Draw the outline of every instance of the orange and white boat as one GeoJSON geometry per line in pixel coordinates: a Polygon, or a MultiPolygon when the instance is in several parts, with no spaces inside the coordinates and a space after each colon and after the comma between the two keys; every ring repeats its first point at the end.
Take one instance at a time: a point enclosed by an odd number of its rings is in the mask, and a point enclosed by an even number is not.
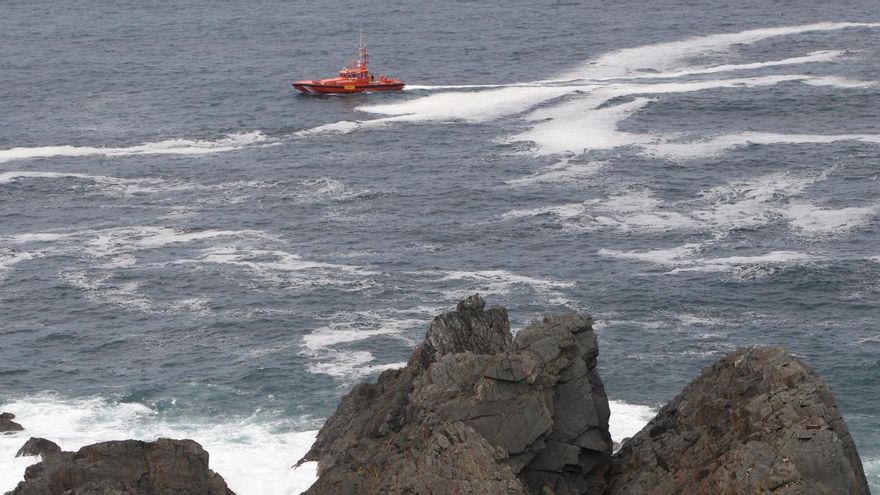
{"type": "Polygon", "coordinates": [[[379,91],[402,90],[405,84],[401,79],[381,75],[377,79],[368,69],[369,55],[361,37],[356,60],[349,63],[340,71],[339,77],[316,80],[299,80],[292,83],[293,87],[305,94],[343,94],[379,91]]]}

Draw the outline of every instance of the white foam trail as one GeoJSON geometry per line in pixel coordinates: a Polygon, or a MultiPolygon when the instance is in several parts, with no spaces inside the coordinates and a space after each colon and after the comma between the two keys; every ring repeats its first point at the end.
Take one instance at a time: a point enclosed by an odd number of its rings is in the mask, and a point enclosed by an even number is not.
{"type": "Polygon", "coordinates": [[[15,413],[26,430],[15,434],[0,435],[0,491],[11,490],[22,479],[26,466],[40,461],[37,457],[14,458],[14,454],[30,436],[43,437],[56,442],[65,450],[74,451],[85,445],[98,442],[133,438],[148,441],[164,437],[181,439],[190,438],[200,443],[210,455],[210,468],[221,474],[232,490],[241,495],[295,495],[308,488],[316,478],[316,463],[308,463],[295,470],[290,467],[308,450],[316,435],[317,431],[290,431],[288,426],[279,421],[263,421],[256,417],[244,418],[214,418],[202,421],[171,420],[140,404],[110,402],[100,399],[65,399],[52,396],[28,398],[4,403],[1,410],[15,413]]]}
{"type": "MultiPolygon", "coordinates": [[[[338,345],[352,343],[379,337],[392,337],[414,345],[405,333],[409,330],[424,326],[425,320],[421,319],[392,317],[385,313],[366,311],[336,313],[325,318],[332,320],[330,324],[316,329],[303,337],[302,343],[303,349],[302,354],[311,358],[312,362],[308,366],[310,373],[323,374],[350,381],[379,371],[405,366],[406,363],[373,364],[374,356],[369,351],[340,349],[338,345]]],[[[390,310],[391,313],[405,313],[407,312],[390,310]]]]}
{"type": "Polygon", "coordinates": [[[602,256],[640,261],[664,265],[672,265],[679,264],[682,259],[689,258],[701,248],[703,244],[695,243],[689,243],[674,248],[643,251],[625,251],[609,249],[599,249],[598,254],[602,256]]]}
{"type": "Polygon", "coordinates": [[[536,111],[527,117],[534,121],[541,121],[528,130],[509,138],[509,142],[522,141],[534,143],[533,153],[543,155],[570,153],[579,154],[589,150],[609,149],[639,143],[651,142],[654,138],[650,136],[622,132],[617,129],[618,123],[650,102],[648,98],[638,98],[629,102],[603,108],[597,108],[605,98],[598,97],[563,103],[554,107],[536,111]]]}
{"type": "Polygon", "coordinates": [[[788,219],[792,227],[804,233],[811,234],[826,234],[844,232],[857,229],[867,224],[870,218],[877,215],[880,209],[877,205],[865,207],[852,207],[837,209],[824,208],[805,202],[793,202],[782,210],[783,215],[788,219]]]}
{"type": "Polygon", "coordinates": [[[715,54],[727,51],[733,44],[751,44],[773,37],[792,35],[818,31],[828,31],[851,28],[873,28],[880,27],[879,23],[825,22],[811,24],[749,30],[733,33],[726,33],[695,37],[683,40],[646,45],[614,51],[588,62],[581,67],[562,76],[563,79],[593,79],[626,77],[636,75],[645,75],[650,76],[657,72],[673,72],[679,69],[679,64],[697,56],[715,54]]]}
{"type": "Polygon", "coordinates": [[[600,171],[606,163],[594,161],[586,163],[572,163],[570,159],[566,158],[544,168],[540,171],[531,175],[517,179],[512,179],[505,182],[505,184],[516,187],[534,184],[555,183],[567,183],[585,179],[594,175],[600,171]]]}
{"type": "Polygon", "coordinates": [[[819,260],[820,258],[811,254],[792,251],[773,251],[766,254],[751,256],[737,256],[718,258],[690,260],[689,262],[695,266],[686,266],[673,269],[670,273],[677,273],[690,271],[709,272],[722,272],[749,265],[773,265],[800,264],[819,260]]]}
{"type": "Polygon", "coordinates": [[[182,155],[199,155],[236,150],[250,145],[267,142],[267,137],[259,131],[229,134],[219,140],[203,140],[173,139],[127,147],[97,147],[64,145],[58,146],[28,147],[18,147],[4,150],[0,150],[0,162],[22,159],[56,157],[56,156],[77,157],[101,155],[106,156],[146,155],[155,154],[182,155]]]}
{"type": "Polygon", "coordinates": [[[727,64],[705,67],[696,67],[677,70],[661,73],[644,74],[642,77],[653,79],[668,78],[675,78],[696,75],[714,74],[728,72],[763,69],[764,68],[815,63],[824,63],[834,61],[844,56],[846,52],[842,50],[827,50],[811,52],[807,55],[772,61],[757,62],[741,64],[727,64]]]}
{"type": "Polygon", "coordinates": [[[0,272],[5,271],[16,264],[33,259],[40,256],[41,253],[35,252],[0,250],[0,272]]]}
{"type": "Polygon", "coordinates": [[[587,90],[587,87],[537,87],[511,87],[473,92],[451,92],[434,94],[397,103],[357,107],[359,111],[391,116],[383,122],[423,122],[432,121],[447,122],[451,121],[484,122],[524,112],[543,102],[577,91],[587,90]]]}
{"type": "Polygon", "coordinates": [[[688,230],[700,228],[699,222],[689,215],[670,210],[647,189],[642,189],[613,194],[602,200],[592,200],[581,203],[576,203],[522,210],[513,210],[502,215],[502,219],[506,220],[544,215],[553,215],[559,218],[565,229],[574,231],[613,228],[623,231],[634,231],[652,232],[670,230],[688,230]]]}
{"type": "MultiPolygon", "coordinates": [[[[852,85],[858,82],[835,78],[817,77],[802,75],[776,75],[770,76],[683,82],[638,83],[616,83],[593,89],[588,97],[565,101],[554,106],[533,111],[526,118],[536,122],[532,128],[509,138],[509,142],[532,142],[535,146],[531,153],[542,155],[569,153],[579,154],[590,150],[604,150],[628,146],[639,146],[649,154],[671,157],[678,151],[680,157],[686,157],[685,153],[691,153],[695,156],[708,153],[715,153],[736,145],[736,141],[722,140],[695,146],[691,143],[669,143],[670,139],[658,135],[629,133],[618,130],[618,124],[635,112],[646,106],[651,100],[645,96],[703,91],[713,89],[738,88],[757,88],[795,81],[827,86],[852,85]],[[631,101],[612,106],[604,106],[610,99],[635,95],[640,96],[631,101]]],[[[861,140],[871,140],[870,136],[861,140]]]]}
{"type": "Polygon", "coordinates": [[[208,191],[217,190],[236,189],[246,187],[264,187],[270,184],[257,181],[239,181],[210,185],[206,185],[149,177],[125,178],[67,172],[14,171],[0,173],[0,184],[13,184],[22,179],[52,179],[56,180],[73,179],[84,182],[95,187],[99,193],[113,196],[129,196],[137,194],[148,194],[195,190],[203,190],[208,191]]]}
{"type": "Polygon", "coordinates": [[[694,201],[668,203],[656,198],[650,189],[629,190],[612,194],[605,198],[574,203],[508,211],[501,216],[502,221],[542,216],[554,216],[565,229],[577,231],[601,229],[617,229],[623,231],[653,232],[670,230],[701,231],[712,233],[717,238],[725,237],[730,231],[746,228],[755,228],[775,222],[787,222],[790,228],[800,235],[827,235],[843,233],[863,227],[880,212],[880,204],[836,209],[820,206],[808,201],[794,199],[817,182],[825,180],[834,169],[833,167],[818,173],[797,175],[788,173],[775,173],[744,180],[735,180],[699,193],[699,202],[705,203],[703,207],[694,208],[694,201]]]}
{"type": "Polygon", "coordinates": [[[106,229],[98,231],[85,244],[85,249],[88,254],[99,257],[116,255],[140,250],[160,248],[169,245],[187,243],[202,240],[221,238],[246,239],[268,239],[268,235],[261,231],[251,230],[234,231],[222,230],[209,230],[189,232],[166,227],[137,226],[135,227],[123,227],[106,229]]]}
{"type": "Polygon", "coordinates": [[[669,141],[661,143],[646,144],[642,145],[647,154],[668,159],[679,160],[702,158],[716,156],[733,149],[751,145],[793,144],[826,144],[844,141],[855,141],[873,144],[880,144],[880,134],[857,134],[823,135],[745,132],[734,134],[724,135],[700,141],[682,142],[669,141]]]}
{"type": "Polygon", "coordinates": [[[609,249],[599,249],[598,254],[602,256],[646,262],[668,267],[676,267],[667,274],[675,274],[685,272],[724,272],[741,270],[744,278],[753,278],[765,276],[775,272],[775,266],[781,266],[814,262],[823,259],[818,256],[811,254],[792,251],[773,251],[765,254],[745,256],[735,256],[712,258],[703,258],[694,256],[702,246],[698,244],[687,244],[678,247],[664,250],[640,251],[624,251],[609,249]],[[769,267],[769,270],[761,271],[762,267],[769,267]]]}
{"type": "Polygon", "coordinates": [[[305,137],[323,134],[348,134],[362,127],[364,123],[357,121],[341,121],[333,123],[327,124],[304,130],[298,131],[293,134],[296,137],[305,137]]]}
{"type": "Polygon", "coordinates": [[[640,431],[656,414],[657,410],[651,407],[643,405],[631,404],[621,401],[609,399],[610,416],[609,421],[609,428],[612,440],[616,442],[620,442],[626,438],[630,438],[640,431]]]}
{"type": "MultiPolygon", "coordinates": [[[[441,280],[450,281],[467,281],[471,283],[468,290],[488,294],[509,294],[516,286],[525,286],[540,294],[551,297],[551,304],[563,304],[569,301],[562,296],[561,290],[574,287],[575,283],[542,278],[519,275],[503,270],[485,270],[472,272],[462,271],[454,271],[444,272],[441,280]]],[[[446,292],[450,298],[457,298],[461,293],[461,289],[446,292]]]]}
{"type": "Polygon", "coordinates": [[[872,493],[880,493],[880,458],[875,458],[871,459],[867,459],[863,460],[863,466],[869,487],[872,493]]]}
{"type": "Polygon", "coordinates": [[[524,87],[535,86],[535,83],[512,83],[510,84],[495,84],[473,85],[408,85],[403,89],[408,90],[444,90],[467,89],[492,89],[508,87],[524,87]]]}

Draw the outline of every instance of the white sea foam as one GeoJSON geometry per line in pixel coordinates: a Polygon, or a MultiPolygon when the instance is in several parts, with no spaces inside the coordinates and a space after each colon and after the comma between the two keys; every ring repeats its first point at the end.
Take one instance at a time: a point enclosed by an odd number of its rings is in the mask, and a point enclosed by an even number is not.
{"type": "Polygon", "coordinates": [[[609,257],[650,263],[667,268],[673,268],[666,274],[676,274],[684,272],[738,272],[740,278],[758,278],[770,275],[776,272],[779,267],[809,263],[823,259],[815,254],[779,250],[757,255],[745,255],[710,258],[697,256],[705,247],[700,244],[686,244],[674,248],[644,251],[624,251],[604,248],[597,251],[597,255],[609,257]]]}
{"type": "Polygon", "coordinates": [[[672,140],[641,145],[647,154],[663,158],[680,160],[702,158],[716,156],[733,149],[746,146],[755,145],[790,144],[826,144],[844,141],[855,141],[873,144],[880,144],[880,135],[874,134],[858,134],[822,135],[770,133],[760,132],[746,132],[724,135],[697,141],[679,142],[672,140]]]}
{"type": "Polygon", "coordinates": [[[551,183],[564,183],[573,182],[585,179],[596,174],[605,166],[604,162],[593,161],[586,163],[572,163],[571,159],[566,158],[561,160],[546,167],[534,174],[517,179],[512,179],[505,182],[509,186],[522,186],[534,184],[551,183]]]}
{"type": "Polygon", "coordinates": [[[847,51],[839,50],[825,50],[812,52],[806,55],[779,60],[756,62],[740,64],[725,64],[703,67],[690,67],[664,72],[653,72],[636,75],[636,78],[648,78],[652,79],[675,78],[696,75],[716,74],[727,72],[753,70],[774,67],[812,63],[832,62],[844,56],[847,51]]]}
{"type": "Polygon", "coordinates": [[[702,246],[702,244],[694,243],[689,243],[674,248],[643,251],[624,251],[604,248],[599,250],[598,254],[602,256],[624,259],[634,260],[664,265],[673,265],[681,263],[681,259],[687,259],[696,253],[702,246]]]}
{"type": "Polygon", "coordinates": [[[221,238],[244,239],[267,239],[268,235],[261,231],[251,230],[234,231],[220,230],[186,231],[166,227],[136,226],[112,228],[96,231],[85,244],[85,252],[92,256],[112,256],[139,250],[160,248],[169,245],[187,243],[203,240],[221,238]]]}
{"type": "Polygon", "coordinates": [[[106,195],[120,197],[142,194],[157,194],[180,191],[200,190],[211,191],[234,190],[251,187],[266,187],[266,183],[255,181],[238,181],[226,183],[208,185],[150,177],[125,178],[69,172],[23,171],[8,171],[0,174],[0,184],[14,184],[21,179],[50,179],[57,180],[72,179],[94,187],[96,192],[106,195]]]}
{"type": "Polygon", "coordinates": [[[357,109],[366,112],[391,116],[385,122],[425,122],[430,121],[447,122],[452,121],[483,122],[497,119],[504,116],[519,114],[541,103],[575,91],[584,91],[587,87],[536,87],[509,87],[484,91],[438,93],[398,103],[362,106],[357,109]]]}
{"type": "Polygon", "coordinates": [[[632,437],[642,429],[657,413],[656,409],[648,406],[643,405],[631,404],[621,401],[610,399],[609,404],[610,411],[609,428],[612,440],[620,443],[623,439],[632,437]]]}
{"type": "MultiPolygon", "coordinates": [[[[685,158],[714,154],[738,145],[739,141],[734,137],[699,143],[680,143],[671,138],[658,135],[629,133],[618,130],[619,123],[651,102],[647,96],[731,88],[755,88],[775,85],[786,82],[809,82],[814,85],[851,87],[862,83],[835,78],[830,78],[799,75],[774,75],[770,76],[679,82],[640,83],[620,83],[610,84],[592,90],[591,94],[585,97],[567,100],[553,106],[536,110],[525,117],[534,122],[532,128],[508,138],[509,142],[530,142],[534,144],[533,153],[542,155],[566,153],[578,154],[593,150],[604,150],[628,146],[638,146],[651,155],[672,158],[685,158]],[[612,98],[639,96],[628,102],[606,106],[612,98]]],[[[874,137],[869,135],[845,138],[873,142],[874,137]]],[[[742,134],[739,140],[748,142],[749,134],[742,134]]],[[[823,142],[833,142],[844,139],[832,139],[823,142]]],[[[799,139],[795,136],[789,139],[799,139]]]]}
{"type": "MultiPolygon", "coordinates": [[[[561,281],[550,279],[520,275],[504,270],[486,270],[473,272],[463,271],[455,271],[443,272],[441,280],[450,281],[468,281],[467,291],[474,291],[491,295],[508,294],[518,287],[526,287],[539,294],[550,298],[549,302],[553,304],[564,304],[570,301],[563,296],[562,290],[576,286],[573,282],[561,281]]],[[[459,297],[462,292],[461,288],[446,292],[447,297],[454,299],[459,297]]]]}
{"type": "Polygon", "coordinates": [[[705,258],[689,260],[682,260],[682,264],[691,266],[681,266],[670,271],[671,274],[690,271],[709,272],[720,272],[731,271],[738,268],[760,265],[776,265],[799,264],[816,261],[822,258],[811,254],[792,251],[773,251],[762,255],[721,257],[717,258],[705,258]]]}
{"type": "Polygon", "coordinates": [[[362,122],[352,121],[341,121],[323,125],[308,129],[298,131],[293,135],[296,137],[305,137],[323,134],[348,134],[362,127],[362,122]]]}
{"type": "Polygon", "coordinates": [[[190,438],[200,443],[210,455],[210,468],[221,474],[232,490],[241,495],[295,495],[309,487],[316,478],[316,463],[307,463],[297,469],[290,468],[308,449],[316,437],[317,431],[289,431],[289,426],[277,420],[262,420],[257,416],[241,418],[216,418],[194,421],[168,419],[143,404],[109,402],[101,399],[66,399],[46,395],[3,403],[2,410],[14,413],[27,430],[14,434],[0,435],[0,481],[0,491],[11,490],[22,479],[26,467],[40,460],[35,457],[14,458],[15,453],[30,436],[47,438],[57,443],[65,450],[74,450],[91,443],[132,438],[150,441],[160,438],[190,438]]]}
{"type": "Polygon", "coordinates": [[[581,67],[562,76],[565,79],[589,79],[627,77],[642,75],[652,76],[659,72],[673,72],[681,69],[681,65],[688,60],[698,56],[723,53],[736,44],[752,44],[773,37],[793,35],[817,31],[827,31],[851,28],[873,28],[880,27],[880,23],[822,22],[811,24],[758,29],[688,38],[684,40],[651,44],[614,51],[586,63],[581,67]]]}
{"type": "Polygon", "coordinates": [[[502,215],[502,219],[506,220],[544,215],[555,215],[566,230],[589,230],[613,228],[623,231],[633,231],[652,232],[668,230],[685,230],[699,228],[699,222],[691,216],[671,210],[648,189],[641,189],[615,193],[604,199],[529,209],[509,211],[502,215]]]}
{"type": "Polygon", "coordinates": [[[830,168],[819,172],[804,174],[780,172],[742,180],[736,180],[700,192],[695,200],[669,203],[656,198],[650,189],[644,188],[615,192],[602,199],[509,211],[502,215],[502,221],[541,216],[554,216],[566,230],[617,229],[623,231],[653,232],[670,230],[707,232],[720,239],[736,229],[756,228],[776,222],[785,223],[797,234],[811,236],[840,234],[863,227],[880,212],[880,204],[836,209],[824,207],[805,200],[795,199],[816,182],[825,180],[835,168],[830,168]]]}
{"type": "Polygon", "coordinates": [[[127,147],[99,147],[63,145],[59,146],[27,147],[18,147],[4,150],[0,150],[0,162],[21,159],[53,157],[57,156],[76,157],[100,155],[105,156],[145,155],[154,154],[185,155],[196,155],[230,151],[259,143],[265,143],[269,139],[259,131],[252,132],[229,134],[222,138],[215,140],[203,140],[173,139],[127,147]]]}
{"type": "Polygon", "coordinates": [[[397,315],[407,311],[389,310],[384,312],[366,311],[343,312],[323,317],[332,323],[316,329],[302,338],[302,354],[309,357],[312,361],[307,367],[311,373],[324,374],[349,381],[380,371],[405,365],[399,362],[382,364],[375,364],[373,353],[363,350],[340,349],[339,345],[371,339],[377,337],[392,337],[403,341],[410,345],[415,343],[405,334],[409,330],[421,327],[425,324],[425,319],[401,318],[397,315]]]}
{"type": "Polygon", "coordinates": [[[867,224],[870,218],[875,216],[880,212],[880,208],[876,205],[865,207],[852,207],[837,209],[824,208],[805,202],[793,202],[781,211],[789,221],[791,226],[803,233],[812,234],[829,234],[849,231],[862,227],[867,224]]]}
{"type": "Polygon", "coordinates": [[[0,250],[0,272],[6,270],[16,264],[33,259],[39,256],[39,252],[18,251],[6,250],[0,250]]]}
{"type": "Polygon", "coordinates": [[[509,138],[510,142],[521,141],[531,142],[536,146],[532,151],[537,154],[582,153],[587,150],[609,149],[634,144],[651,142],[654,138],[647,135],[640,135],[623,132],[617,129],[618,123],[633,113],[648,104],[650,100],[646,98],[638,98],[632,101],[608,107],[597,108],[606,98],[598,96],[568,101],[553,107],[538,110],[526,117],[530,120],[537,122],[530,129],[509,138]]]}
{"type": "Polygon", "coordinates": [[[863,459],[863,465],[868,484],[872,493],[880,493],[880,458],[875,458],[871,459],[863,459]]]}

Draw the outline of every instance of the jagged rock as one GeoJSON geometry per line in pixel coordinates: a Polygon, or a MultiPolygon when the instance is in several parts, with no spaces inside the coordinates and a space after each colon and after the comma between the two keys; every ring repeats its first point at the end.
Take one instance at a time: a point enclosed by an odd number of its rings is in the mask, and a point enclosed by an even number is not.
{"type": "Polygon", "coordinates": [[[779,348],[748,348],[735,351],[708,368],[646,426],[615,454],[607,494],[719,493],[730,494],[869,494],[868,487],[856,448],[829,389],[822,379],[803,362],[779,348]]]}
{"type": "Polygon", "coordinates": [[[18,423],[11,421],[15,418],[15,414],[4,412],[0,414],[0,432],[10,432],[21,431],[25,429],[18,423]]]}
{"type": "Polygon", "coordinates": [[[46,458],[61,453],[61,448],[55,443],[49,440],[43,438],[31,437],[18,451],[15,456],[17,457],[30,456],[36,456],[38,455],[45,459],[46,458]]]}
{"type": "Polygon", "coordinates": [[[484,309],[485,302],[477,294],[460,302],[456,310],[434,318],[424,341],[413,354],[405,368],[383,372],[375,384],[360,384],[342,399],[336,413],[325,423],[309,453],[299,462],[318,461],[319,478],[307,494],[414,493],[521,494],[528,493],[582,494],[602,492],[612,446],[608,428],[609,409],[603,386],[596,370],[598,346],[590,317],[573,314],[546,317],[541,323],[533,323],[511,338],[506,310],[499,308],[484,309]]]}
{"type": "Polygon", "coordinates": [[[154,442],[144,442],[132,440],[104,442],[86,446],[75,453],[63,452],[47,457],[41,462],[28,467],[25,472],[25,480],[6,495],[164,495],[168,494],[191,495],[234,495],[221,476],[208,469],[208,453],[197,443],[191,440],[160,439],[154,442]]]}

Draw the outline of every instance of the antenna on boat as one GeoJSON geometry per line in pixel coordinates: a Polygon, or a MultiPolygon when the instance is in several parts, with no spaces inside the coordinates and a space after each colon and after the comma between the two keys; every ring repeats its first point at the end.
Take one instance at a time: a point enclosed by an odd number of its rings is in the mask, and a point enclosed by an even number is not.
{"type": "Polygon", "coordinates": [[[358,68],[362,69],[366,69],[369,59],[367,49],[364,43],[363,30],[363,26],[361,23],[359,39],[358,58],[358,68]]]}

